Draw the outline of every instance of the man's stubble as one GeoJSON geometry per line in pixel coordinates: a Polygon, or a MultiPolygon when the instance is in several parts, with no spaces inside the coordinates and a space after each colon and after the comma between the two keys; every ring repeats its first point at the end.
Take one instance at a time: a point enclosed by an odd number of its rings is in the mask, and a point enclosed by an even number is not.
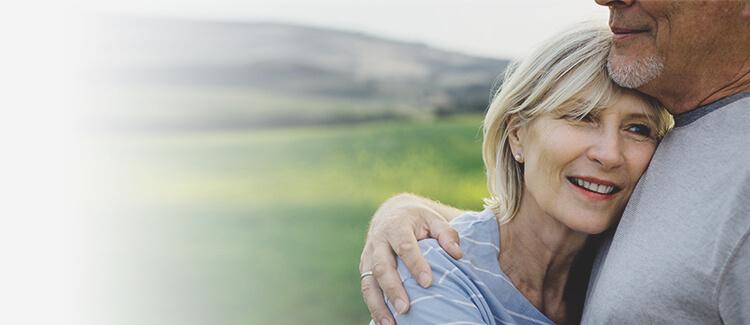
{"type": "Polygon", "coordinates": [[[651,81],[660,75],[664,67],[663,59],[655,55],[638,58],[633,62],[622,62],[618,64],[613,63],[613,59],[611,53],[607,63],[607,68],[610,76],[613,81],[620,86],[626,88],[637,88],[642,86],[651,81]]]}

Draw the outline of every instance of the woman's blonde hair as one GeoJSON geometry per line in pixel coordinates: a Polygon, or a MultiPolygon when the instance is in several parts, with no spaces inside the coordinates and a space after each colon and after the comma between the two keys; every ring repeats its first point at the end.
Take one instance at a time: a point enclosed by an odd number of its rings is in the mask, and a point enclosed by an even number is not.
{"type": "MultiPolygon", "coordinates": [[[[549,40],[524,59],[509,66],[506,70],[503,82],[490,103],[483,125],[483,156],[487,177],[487,184],[490,195],[485,201],[485,208],[492,209],[501,224],[510,221],[518,211],[523,191],[523,166],[515,161],[510,147],[509,136],[511,130],[531,121],[541,114],[562,110],[567,115],[581,118],[590,113],[595,114],[609,105],[623,90],[612,82],[607,73],[606,64],[611,44],[611,32],[607,27],[594,23],[578,24],[549,40]]],[[[671,116],[655,99],[643,96],[644,100],[656,111],[657,138],[661,138],[673,124],[671,116]]]]}

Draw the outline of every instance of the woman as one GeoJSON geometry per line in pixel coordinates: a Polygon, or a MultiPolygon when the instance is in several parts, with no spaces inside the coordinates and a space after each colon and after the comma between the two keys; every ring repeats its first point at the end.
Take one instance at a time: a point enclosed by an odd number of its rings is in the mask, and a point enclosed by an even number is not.
{"type": "Polygon", "coordinates": [[[575,27],[547,42],[530,56],[508,69],[502,86],[492,101],[484,121],[483,155],[491,197],[485,200],[485,211],[478,213],[464,213],[450,223],[460,234],[463,258],[456,260],[450,257],[434,239],[422,240],[419,244],[434,274],[432,286],[424,289],[399,259],[398,270],[411,301],[411,306],[402,306],[403,302],[388,305],[392,312],[411,310],[396,317],[398,324],[525,324],[576,323],[580,318],[590,262],[585,252],[597,245],[592,236],[603,232],[616,223],[630,195],[649,162],[659,140],[671,126],[671,117],[656,101],[615,85],[610,81],[605,68],[611,37],[609,29],[586,24],[575,27]]]}

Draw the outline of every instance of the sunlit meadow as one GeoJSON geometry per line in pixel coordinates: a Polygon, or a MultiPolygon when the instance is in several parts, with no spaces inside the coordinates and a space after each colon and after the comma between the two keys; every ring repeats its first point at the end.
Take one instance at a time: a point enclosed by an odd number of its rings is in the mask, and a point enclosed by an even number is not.
{"type": "Polygon", "coordinates": [[[106,141],[109,153],[106,164],[118,175],[123,197],[127,197],[125,211],[132,211],[129,226],[119,225],[129,263],[120,274],[126,283],[137,277],[144,288],[129,288],[137,293],[150,292],[149,298],[123,298],[120,312],[141,314],[146,319],[185,323],[257,324],[364,324],[370,319],[359,293],[358,262],[369,218],[381,202],[395,193],[406,191],[422,194],[462,208],[479,210],[485,191],[481,153],[480,115],[465,115],[442,119],[235,131],[151,133],[110,136],[106,141]],[[136,237],[145,244],[132,246],[136,237]]]}

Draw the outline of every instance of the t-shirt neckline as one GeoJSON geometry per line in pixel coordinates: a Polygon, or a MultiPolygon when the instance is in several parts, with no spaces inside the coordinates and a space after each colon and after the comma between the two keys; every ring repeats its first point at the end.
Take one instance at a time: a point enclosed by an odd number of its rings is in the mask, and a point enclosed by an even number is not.
{"type": "Polygon", "coordinates": [[[718,109],[739,100],[750,96],[750,92],[744,92],[723,98],[719,100],[697,108],[687,112],[679,114],[675,114],[674,117],[675,127],[680,127],[685,126],[718,109]]]}

